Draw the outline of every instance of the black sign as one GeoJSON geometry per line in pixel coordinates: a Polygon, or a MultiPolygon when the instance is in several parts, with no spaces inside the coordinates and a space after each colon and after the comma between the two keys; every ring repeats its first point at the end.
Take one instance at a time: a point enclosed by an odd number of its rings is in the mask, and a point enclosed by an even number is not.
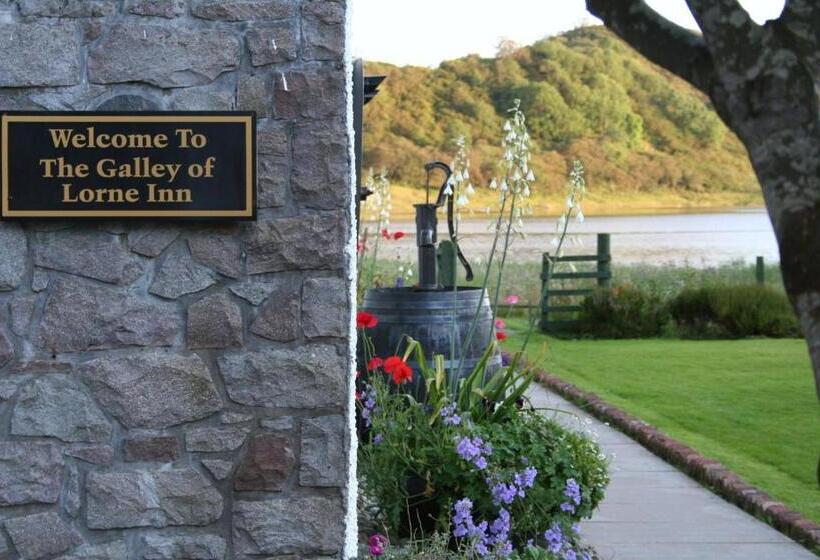
{"type": "Polygon", "coordinates": [[[2,178],[2,218],[173,218],[234,220],[255,218],[255,117],[253,113],[76,113],[8,113],[2,115],[0,134],[0,174],[2,178]]]}

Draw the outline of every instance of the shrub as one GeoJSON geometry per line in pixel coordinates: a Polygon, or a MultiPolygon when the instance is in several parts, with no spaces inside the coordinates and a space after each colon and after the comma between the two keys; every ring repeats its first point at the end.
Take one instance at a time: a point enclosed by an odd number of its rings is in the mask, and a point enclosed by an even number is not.
{"type": "Polygon", "coordinates": [[[697,288],[687,288],[680,292],[671,302],[670,309],[682,336],[697,338],[736,338],[749,336],[792,337],[800,336],[799,323],[785,294],[767,286],[753,285],[710,285],[697,288]]]}
{"type": "MultiPolygon", "coordinates": [[[[499,419],[490,417],[477,421],[453,403],[436,415],[408,395],[394,391],[377,376],[372,376],[362,398],[371,409],[368,414],[369,434],[359,447],[359,469],[361,489],[368,502],[379,505],[378,521],[392,537],[404,535],[429,535],[434,531],[454,535],[457,545],[469,547],[475,545],[473,529],[486,521],[485,532],[503,522],[506,526],[503,539],[519,549],[532,538],[538,544],[545,543],[545,532],[559,535],[563,547],[580,547],[572,526],[582,518],[589,517],[602,499],[608,480],[606,460],[598,444],[583,434],[572,431],[532,409],[523,408],[517,413],[499,419]]],[[[488,532],[489,543],[495,534],[488,532]]]]}
{"type": "Polygon", "coordinates": [[[653,292],[630,285],[625,285],[614,288],[598,290],[583,301],[580,317],[581,323],[580,329],[582,333],[602,338],[643,338],[660,336],[670,321],[670,315],[666,304],[662,298],[653,292]]]}

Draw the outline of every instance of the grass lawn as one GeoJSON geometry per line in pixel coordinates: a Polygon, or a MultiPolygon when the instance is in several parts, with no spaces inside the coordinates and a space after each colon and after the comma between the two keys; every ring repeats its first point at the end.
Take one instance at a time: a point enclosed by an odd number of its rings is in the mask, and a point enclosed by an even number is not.
{"type": "MultiPolygon", "coordinates": [[[[792,339],[755,339],[731,341],[643,340],[560,340],[538,335],[531,340],[528,357],[546,370],[586,390],[596,393],[607,401],[644,420],[709,457],[720,461],[747,480],[811,519],[820,522],[820,491],[817,480],[817,462],[820,451],[820,411],[804,341],[792,339]]],[[[505,345],[512,350],[520,339],[513,334],[505,345]]],[[[523,327],[522,321],[510,321],[510,331],[523,327]]]]}

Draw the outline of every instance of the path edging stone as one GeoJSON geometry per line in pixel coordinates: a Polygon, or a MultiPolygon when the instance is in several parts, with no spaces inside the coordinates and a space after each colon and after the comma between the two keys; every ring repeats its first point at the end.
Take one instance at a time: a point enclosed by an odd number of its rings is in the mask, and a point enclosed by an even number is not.
{"type": "Polygon", "coordinates": [[[581,407],[587,412],[621,431],[650,451],[683,471],[689,476],[730,502],[803,545],[816,554],[820,554],[820,524],[806,518],[747,482],[718,461],[707,458],[688,446],[668,436],[656,428],[608,403],[594,393],[586,391],[551,374],[541,371],[535,377],[545,387],[581,407]]]}

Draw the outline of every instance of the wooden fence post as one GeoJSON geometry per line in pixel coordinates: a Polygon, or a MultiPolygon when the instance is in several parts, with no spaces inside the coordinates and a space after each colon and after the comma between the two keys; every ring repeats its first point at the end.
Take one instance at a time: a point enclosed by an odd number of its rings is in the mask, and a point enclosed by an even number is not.
{"type": "Polygon", "coordinates": [[[757,256],[756,261],[756,269],[755,271],[757,284],[761,285],[765,285],[765,271],[764,256],[757,256]]]}
{"type": "Polygon", "coordinates": [[[610,234],[606,233],[599,233],[597,236],[597,256],[598,284],[599,288],[609,288],[611,285],[611,265],[610,242],[610,234]]]}
{"type": "Polygon", "coordinates": [[[541,303],[541,316],[540,327],[543,332],[548,328],[549,314],[549,293],[550,271],[550,257],[548,252],[544,252],[542,260],[542,270],[541,274],[542,286],[542,291],[543,297],[541,303]]]}

